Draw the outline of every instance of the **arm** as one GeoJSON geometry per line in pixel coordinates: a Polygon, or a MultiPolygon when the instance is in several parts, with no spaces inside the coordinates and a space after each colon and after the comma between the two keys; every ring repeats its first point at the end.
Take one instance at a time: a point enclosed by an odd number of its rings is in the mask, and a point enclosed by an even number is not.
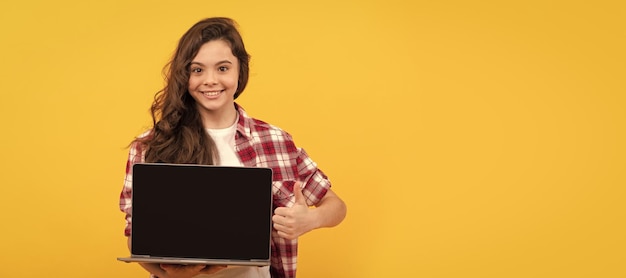
{"type": "Polygon", "coordinates": [[[316,228],[333,227],[341,223],[345,217],[347,213],[347,208],[344,202],[330,189],[329,189],[324,197],[320,201],[318,205],[313,210],[312,208],[312,213],[316,214],[317,222],[316,228]]]}
{"type": "Polygon", "coordinates": [[[315,207],[311,208],[307,205],[305,198],[302,193],[301,183],[297,182],[294,187],[295,201],[293,207],[282,207],[276,208],[275,213],[272,219],[274,222],[274,227],[280,236],[287,239],[295,239],[304,234],[312,230],[325,227],[332,227],[337,225],[342,222],[345,217],[347,212],[347,208],[345,204],[333,191],[329,189],[326,194],[315,207]]]}

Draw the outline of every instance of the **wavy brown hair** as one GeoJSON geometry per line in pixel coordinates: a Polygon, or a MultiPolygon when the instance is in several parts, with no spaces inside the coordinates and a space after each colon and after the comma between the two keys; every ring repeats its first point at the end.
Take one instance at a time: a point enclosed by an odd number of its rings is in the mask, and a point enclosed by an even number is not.
{"type": "Polygon", "coordinates": [[[235,99],[242,93],[247,84],[249,73],[249,55],[246,51],[235,21],[229,18],[217,17],[202,20],[195,24],[181,37],[176,50],[170,62],[164,68],[166,86],[156,94],[151,109],[153,128],[148,136],[136,140],[145,145],[146,149],[145,162],[200,164],[214,164],[218,156],[214,142],[205,130],[194,99],[190,95],[188,91],[188,85],[190,74],[190,64],[203,44],[215,40],[223,40],[229,44],[232,52],[239,62],[239,76],[237,90],[234,95],[235,99]]]}

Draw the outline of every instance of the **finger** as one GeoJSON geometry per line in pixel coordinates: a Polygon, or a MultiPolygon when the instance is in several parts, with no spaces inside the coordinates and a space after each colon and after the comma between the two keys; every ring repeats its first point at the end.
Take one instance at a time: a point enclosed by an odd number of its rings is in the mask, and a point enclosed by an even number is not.
{"type": "Polygon", "coordinates": [[[225,265],[207,265],[207,266],[203,268],[200,272],[200,273],[205,274],[212,274],[224,269],[228,267],[225,265]]]}
{"type": "Polygon", "coordinates": [[[287,216],[288,212],[289,212],[289,208],[283,207],[279,207],[275,209],[274,212],[275,215],[283,216],[287,216]]]}
{"type": "Polygon", "coordinates": [[[279,215],[275,215],[272,217],[272,221],[276,224],[281,224],[281,225],[285,224],[284,217],[279,215]]]}
{"type": "Polygon", "coordinates": [[[295,204],[306,205],[307,205],[306,200],[302,192],[302,188],[301,187],[302,183],[299,181],[297,181],[294,185],[293,192],[294,190],[295,200],[295,204]]]}
{"type": "Polygon", "coordinates": [[[179,264],[168,264],[162,263],[164,264],[160,264],[160,267],[163,269],[170,269],[179,268],[183,266],[179,264]]]}
{"type": "Polygon", "coordinates": [[[186,265],[180,264],[161,264],[160,267],[166,271],[170,270],[183,271],[193,271],[195,272],[201,270],[207,265],[199,264],[186,265]]]}
{"type": "Polygon", "coordinates": [[[282,225],[276,223],[275,222],[273,226],[276,231],[280,233],[282,232],[284,233],[286,229],[286,227],[282,225]]]}
{"type": "Polygon", "coordinates": [[[273,218],[273,223],[274,227],[280,227],[284,229],[288,228],[292,228],[293,224],[293,221],[289,221],[291,220],[285,218],[279,217],[278,219],[277,217],[275,221],[273,218]]]}
{"type": "Polygon", "coordinates": [[[207,267],[207,265],[199,264],[195,265],[194,265],[192,269],[194,270],[192,271],[199,271],[207,267]]]}
{"type": "Polygon", "coordinates": [[[278,231],[278,235],[283,238],[290,240],[298,239],[296,238],[298,237],[291,234],[280,231],[278,231]]]}

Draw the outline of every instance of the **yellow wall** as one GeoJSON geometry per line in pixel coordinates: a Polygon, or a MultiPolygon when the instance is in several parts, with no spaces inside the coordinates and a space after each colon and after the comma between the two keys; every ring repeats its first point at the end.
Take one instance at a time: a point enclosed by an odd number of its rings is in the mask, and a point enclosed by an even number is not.
{"type": "Polygon", "coordinates": [[[299,277],[626,277],[625,174],[626,74],[626,7],[623,1],[333,1],[143,1],[8,1],[0,3],[0,127],[2,131],[0,190],[0,277],[147,277],[138,266],[115,261],[115,257],[128,255],[123,234],[123,214],[116,209],[122,184],[127,143],[150,123],[147,111],[154,93],[162,86],[161,70],[183,32],[199,19],[209,16],[230,16],[239,21],[252,61],[251,82],[239,101],[251,114],[287,129],[331,177],[335,190],[349,205],[349,217],[337,228],[320,230],[302,237],[299,277]]]}

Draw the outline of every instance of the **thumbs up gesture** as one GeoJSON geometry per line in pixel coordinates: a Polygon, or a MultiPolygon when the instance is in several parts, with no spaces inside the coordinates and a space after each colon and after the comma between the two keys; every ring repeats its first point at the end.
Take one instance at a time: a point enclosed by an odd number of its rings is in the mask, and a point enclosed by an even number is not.
{"type": "Polygon", "coordinates": [[[307,205],[306,200],[302,192],[301,183],[299,181],[295,183],[293,190],[295,197],[295,201],[292,207],[280,207],[275,209],[272,219],[274,228],[278,231],[279,236],[288,239],[295,239],[304,234],[316,228],[316,217],[315,208],[312,209],[307,205]]]}

